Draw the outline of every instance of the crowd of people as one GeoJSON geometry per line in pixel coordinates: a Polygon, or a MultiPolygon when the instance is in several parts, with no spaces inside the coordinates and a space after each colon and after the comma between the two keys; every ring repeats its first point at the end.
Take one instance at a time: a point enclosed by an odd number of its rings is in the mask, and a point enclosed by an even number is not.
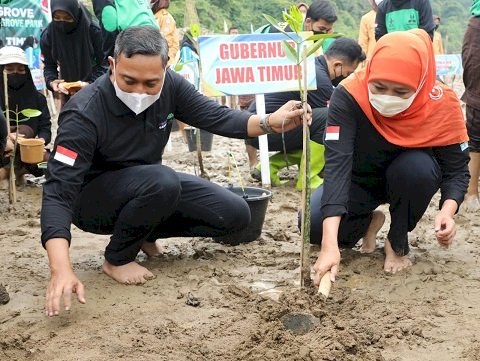
{"type": "MultiPolygon", "coordinates": [[[[436,78],[435,54],[443,54],[439,15],[434,15],[429,1],[368,0],[371,10],[361,18],[358,40],[340,36],[327,42],[315,56],[316,89],[308,92],[306,115],[298,92],[272,93],[265,96],[266,115],[258,116],[253,95],[245,95],[239,108],[222,106],[219,101],[203,96],[196,87],[174,71],[173,66],[182,56],[198,62],[197,50],[187,34],[181,41],[175,20],[168,11],[170,0],[92,0],[96,20],[78,0],[51,0],[52,20],[40,37],[46,87],[62,99],[58,131],[50,153],[44,153],[48,163],[41,210],[41,241],[47,252],[52,276],[47,288],[45,313],[52,317],[71,307],[71,294],[75,293],[79,302],[85,303],[85,288],[72,269],[69,252],[72,223],[85,232],[112,235],[105,250],[104,273],[123,284],[140,284],[155,276],[135,260],[140,250],[152,257],[161,251],[156,240],[171,237],[217,237],[238,231],[248,226],[251,216],[246,201],[221,186],[162,165],[162,154],[170,135],[173,119],[227,137],[245,139],[252,176],[258,178],[257,136],[268,134],[269,149],[278,152],[270,156],[270,173],[273,187],[284,184],[277,172],[289,165],[302,165],[302,117],[308,118],[311,135],[310,179],[303,183],[300,175],[296,188],[304,183],[314,191],[311,206],[311,242],[322,246],[314,267],[316,284],[329,271],[333,282],[339,273],[340,247],[354,247],[361,239],[363,253],[376,250],[376,236],[387,218],[377,207],[388,203],[391,220],[385,246],[384,272],[395,273],[410,267],[408,234],[419,223],[435,193],[440,190],[441,198],[432,229],[441,247],[449,247],[457,233],[454,217],[465,198],[465,211],[480,211],[478,184],[480,169],[480,0],[474,0],[463,47],[466,120],[455,92],[436,78]]],[[[13,151],[14,133],[26,138],[40,138],[46,146],[51,142],[51,119],[45,98],[34,86],[24,49],[8,46],[0,49],[0,67],[8,77],[8,87],[0,86],[2,109],[38,109],[41,113],[18,126],[0,119],[1,178],[7,178],[7,162],[13,151]]],[[[297,3],[303,19],[302,29],[317,34],[334,34],[337,14],[329,0],[297,3]]],[[[18,163],[17,178],[26,173],[38,174],[34,165],[18,163]]],[[[232,25],[228,35],[235,36],[243,31],[232,25]]],[[[277,27],[266,26],[262,32],[277,32],[277,27]]]]}

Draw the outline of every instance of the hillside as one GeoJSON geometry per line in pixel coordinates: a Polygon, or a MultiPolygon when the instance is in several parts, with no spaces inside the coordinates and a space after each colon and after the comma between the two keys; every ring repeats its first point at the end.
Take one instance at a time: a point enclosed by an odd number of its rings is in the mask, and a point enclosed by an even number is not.
{"type": "MultiPolygon", "coordinates": [[[[186,10],[186,3],[195,5],[202,27],[214,33],[224,33],[224,20],[229,27],[234,24],[243,32],[250,32],[251,26],[255,29],[266,23],[262,14],[269,14],[280,20],[282,10],[288,7],[295,2],[287,0],[272,0],[263,2],[255,0],[172,0],[169,10],[176,19],[178,27],[185,27],[185,14],[192,14],[191,7],[186,10]]],[[[441,25],[440,30],[444,40],[444,46],[448,53],[460,53],[463,37],[470,14],[469,9],[473,0],[431,0],[433,12],[441,17],[441,25]]],[[[357,38],[360,19],[362,15],[369,11],[371,7],[368,0],[331,0],[337,10],[338,19],[335,29],[349,37],[357,38]]],[[[92,0],[81,0],[88,4],[92,0]]],[[[312,0],[307,0],[310,4],[312,0]]]]}
{"type": "MultiPolygon", "coordinates": [[[[234,24],[243,32],[250,32],[251,26],[255,29],[266,23],[262,15],[264,13],[268,14],[280,19],[282,10],[290,5],[293,1],[283,0],[272,0],[263,2],[252,0],[195,0],[197,12],[202,26],[213,32],[223,33],[224,19],[228,26],[234,24]]],[[[441,17],[441,25],[440,29],[445,42],[448,38],[447,48],[450,53],[460,52],[463,36],[469,16],[469,8],[472,2],[471,0],[432,0],[433,12],[441,17]]],[[[331,0],[337,9],[338,21],[334,29],[350,37],[357,38],[359,22],[362,15],[370,10],[369,0],[331,0]]],[[[170,11],[174,16],[179,27],[184,27],[184,17],[186,13],[185,0],[180,0],[171,2],[170,11]]]]}

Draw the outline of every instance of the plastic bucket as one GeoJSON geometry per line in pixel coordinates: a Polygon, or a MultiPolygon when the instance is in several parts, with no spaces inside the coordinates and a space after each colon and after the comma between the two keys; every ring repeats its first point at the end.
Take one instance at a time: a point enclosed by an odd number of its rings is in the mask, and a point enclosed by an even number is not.
{"type": "Polygon", "coordinates": [[[234,187],[230,186],[228,189],[239,196],[244,198],[250,209],[251,217],[251,221],[245,229],[231,234],[214,238],[214,240],[224,243],[234,245],[251,242],[257,240],[261,235],[268,204],[269,201],[272,196],[272,192],[265,189],[254,187],[244,187],[244,193],[241,187],[235,186],[234,187]]]}
{"type": "Polygon", "coordinates": [[[17,142],[20,146],[20,156],[22,162],[32,164],[36,164],[42,162],[44,157],[44,141],[41,139],[21,139],[17,142]]]}
{"type": "Polygon", "coordinates": [[[212,148],[213,134],[205,130],[196,128],[186,127],[184,130],[187,141],[189,152],[196,151],[196,140],[197,132],[200,131],[201,151],[211,151],[212,148]]]}

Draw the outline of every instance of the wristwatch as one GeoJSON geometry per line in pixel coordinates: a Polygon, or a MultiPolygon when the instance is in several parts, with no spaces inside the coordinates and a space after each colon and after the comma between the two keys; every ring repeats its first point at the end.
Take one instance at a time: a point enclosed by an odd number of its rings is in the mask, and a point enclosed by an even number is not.
{"type": "Polygon", "coordinates": [[[265,114],[267,115],[262,116],[259,124],[260,127],[265,134],[271,134],[275,133],[271,127],[268,122],[268,118],[270,117],[270,114],[265,114]]]}

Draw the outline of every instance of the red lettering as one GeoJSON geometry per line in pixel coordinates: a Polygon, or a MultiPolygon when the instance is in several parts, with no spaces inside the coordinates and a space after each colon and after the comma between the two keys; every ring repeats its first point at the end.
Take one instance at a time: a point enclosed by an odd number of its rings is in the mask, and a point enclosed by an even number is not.
{"type": "Polygon", "coordinates": [[[265,66],[258,66],[257,68],[259,72],[260,82],[265,82],[266,80],[265,72],[266,68],[265,66]]]}
{"type": "Polygon", "coordinates": [[[270,42],[268,43],[267,44],[267,56],[265,57],[272,58],[276,58],[277,56],[277,51],[278,45],[281,43],[277,42],[270,42]]]}
{"type": "Polygon", "coordinates": [[[231,54],[230,55],[230,59],[234,60],[239,59],[239,50],[238,43],[232,43],[234,44],[230,44],[230,50],[231,54]]]}
{"type": "Polygon", "coordinates": [[[215,84],[232,84],[251,83],[255,81],[254,77],[253,68],[251,67],[241,67],[237,68],[216,68],[216,79],[215,84]]]}
{"type": "Polygon", "coordinates": [[[224,43],[221,43],[219,47],[219,56],[221,60],[228,60],[228,44],[224,43]]]}
{"type": "Polygon", "coordinates": [[[258,58],[266,58],[266,44],[264,43],[258,43],[258,58]]]}
{"type": "Polygon", "coordinates": [[[241,47],[240,54],[241,54],[240,57],[242,59],[248,59],[249,57],[249,44],[247,43],[240,43],[240,49],[241,47]]]}
{"type": "Polygon", "coordinates": [[[250,54],[249,58],[252,59],[256,59],[258,58],[257,51],[257,47],[258,43],[250,43],[250,54]]]}

